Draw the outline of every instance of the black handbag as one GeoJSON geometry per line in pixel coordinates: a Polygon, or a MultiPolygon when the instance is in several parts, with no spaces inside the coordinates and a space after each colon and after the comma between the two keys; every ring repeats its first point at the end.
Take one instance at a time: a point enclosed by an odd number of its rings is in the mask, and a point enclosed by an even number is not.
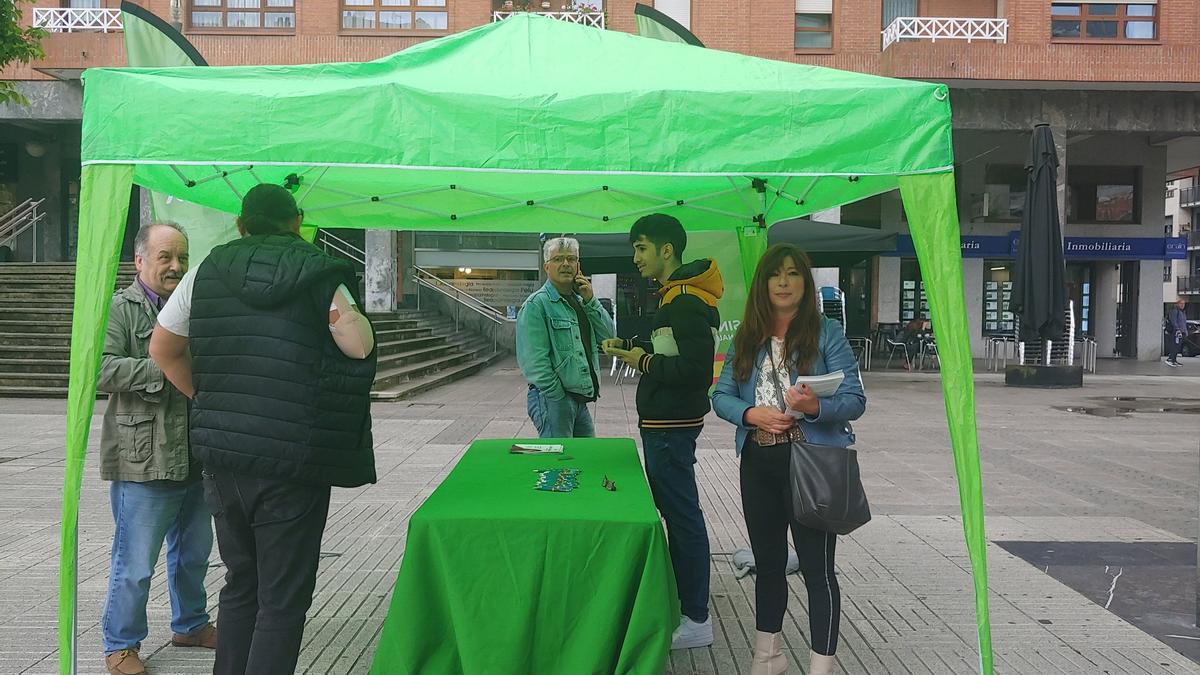
{"type": "MultiPolygon", "coordinates": [[[[819,530],[841,535],[848,534],[870,521],[871,515],[868,501],[861,480],[856,450],[812,443],[802,440],[792,440],[790,449],[789,476],[792,516],[794,522],[819,530]]],[[[779,396],[781,411],[786,412],[786,400],[780,386],[773,356],[769,347],[767,356],[771,361],[773,383],[779,396]]]]}

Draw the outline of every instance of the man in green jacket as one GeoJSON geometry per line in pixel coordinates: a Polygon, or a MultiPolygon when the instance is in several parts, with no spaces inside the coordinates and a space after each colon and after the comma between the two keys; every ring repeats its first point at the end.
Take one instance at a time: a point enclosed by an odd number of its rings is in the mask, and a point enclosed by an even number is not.
{"type": "Polygon", "coordinates": [[[159,311],[178,284],[188,266],[188,243],[183,231],[175,224],[150,224],[142,227],[135,238],[135,263],[138,273],[134,282],[113,297],[97,389],[111,394],[103,419],[100,456],[101,478],[111,482],[110,499],[115,525],[108,589],[101,625],[107,672],[122,675],[146,673],[138,651],[148,632],[146,610],[150,583],[164,539],[167,545],[168,584],[172,607],[173,644],[177,646],[216,648],[216,630],[209,620],[204,582],[213,540],[211,519],[204,501],[199,467],[188,449],[188,401],[165,377],[148,355],[148,343],[159,311]]]}
{"type": "Polygon", "coordinates": [[[615,323],[595,297],[590,282],[581,272],[578,240],[559,236],[545,242],[543,253],[548,281],[525,301],[517,317],[516,342],[518,363],[529,384],[527,400],[528,414],[542,438],[594,437],[594,426],[586,405],[599,397],[599,349],[602,342],[615,336],[615,323]]]}

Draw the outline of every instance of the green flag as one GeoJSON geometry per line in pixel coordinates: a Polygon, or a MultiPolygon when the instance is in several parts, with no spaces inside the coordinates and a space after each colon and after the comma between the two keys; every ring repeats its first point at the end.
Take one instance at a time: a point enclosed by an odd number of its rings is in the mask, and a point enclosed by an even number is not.
{"type": "Polygon", "coordinates": [[[693,33],[666,14],[652,7],[640,3],[635,5],[634,12],[639,35],[665,41],[682,43],[700,47],[705,46],[693,33]]]}
{"type": "MultiPolygon", "coordinates": [[[[195,47],[178,31],[158,16],[133,2],[123,1],[121,7],[127,62],[129,67],[208,66],[207,62],[195,47]]],[[[198,264],[213,247],[238,236],[232,215],[158,192],[149,191],[153,220],[176,222],[187,232],[189,240],[189,253],[192,264],[198,264]]]]}

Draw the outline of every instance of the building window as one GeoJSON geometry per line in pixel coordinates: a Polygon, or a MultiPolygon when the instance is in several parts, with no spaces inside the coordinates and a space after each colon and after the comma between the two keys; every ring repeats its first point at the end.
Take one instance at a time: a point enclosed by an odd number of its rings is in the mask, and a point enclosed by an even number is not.
{"type": "Polygon", "coordinates": [[[796,0],[795,21],[795,48],[799,50],[820,49],[833,49],[833,0],[796,0]]]}
{"type": "Polygon", "coordinates": [[[1135,223],[1140,221],[1140,208],[1139,171],[1138,167],[1069,166],[1067,184],[1067,222],[1096,223],[1135,223]]]}
{"type": "Polygon", "coordinates": [[[295,31],[295,0],[191,0],[190,21],[190,29],[198,30],[248,29],[278,31],[295,31]]]}
{"type": "Polygon", "coordinates": [[[988,165],[985,171],[986,221],[1019,221],[1024,207],[1027,173],[1022,165],[988,165]]]}
{"type": "Polygon", "coordinates": [[[363,31],[448,31],[447,0],[341,0],[341,25],[344,30],[363,31]]]}
{"type": "Polygon", "coordinates": [[[1006,260],[984,260],[983,314],[983,331],[984,335],[1012,334],[1015,329],[1015,318],[1011,307],[1013,284],[1013,262],[1006,260]]]}
{"type": "Polygon", "coordinates": [[[1085,2],[1053,2],[1051,10],[1051,20],[1052,38],[1067,40],[1123,41],[1155,40],[1158,36],[1157,25],[1157,5],[1153,3],[1107,3],[1090,0],[1085,2]]]}

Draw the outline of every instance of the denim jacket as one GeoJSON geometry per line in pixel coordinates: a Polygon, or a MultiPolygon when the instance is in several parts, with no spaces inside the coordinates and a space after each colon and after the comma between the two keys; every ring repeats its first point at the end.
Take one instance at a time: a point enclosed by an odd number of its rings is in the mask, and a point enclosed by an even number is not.
{"type": "Polygon", "coordinates": [[[591,327],[592,354],[585,354],[576,312],[551,283],[546,281],[543,287],[531,294],[518,313],[516,329],[516,347],[518,363],[527,381],[551,400],[561,400],[570,392],[587,397],[598,396],[600,392],[594,392],[588,365],[588,359],[599,377],[599,350],[601,341],[615,336],[615,324],[596,297],[585,303],[577,296],[585,312],[591,327]]]}
{"type": "MultiPolygon", "coordinates": [[[[823,375],[839,370],[844,371],[844,379],[832,396],[820,398],[818,415],[805,415],[797,420],[807,440],[816,444],[847,447],[856,441],[850,423],[865,412],[866,398],[859,372],[858,363],[844,334],[840,322],[823,316],[818,353],[807,375],[823,375]]],[[[756,360],[756,364],[746,382],[735,381],[732,364],[734,353],[732,345],[726,356],[721,374],[712,396],[714,409],[720,417],[736,426],[736,450],[739,457],[746,438],[753,427],[745,425],[743,418],[746,411],[755,405],[755,387],[761,367],[766,357],[767,347],[760,347],[756,360]]],[[[793,368],[788,376],[794,382],[798,374],[793,368]]]]}

